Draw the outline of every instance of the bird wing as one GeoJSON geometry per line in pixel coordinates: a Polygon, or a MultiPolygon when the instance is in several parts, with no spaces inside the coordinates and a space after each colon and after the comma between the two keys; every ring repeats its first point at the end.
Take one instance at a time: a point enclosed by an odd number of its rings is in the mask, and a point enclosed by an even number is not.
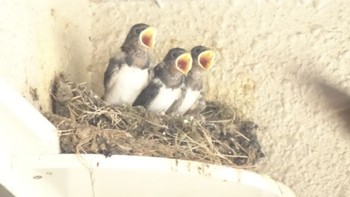
{"type": "Polygon", "coordinates": [[[152,102],[159,92],[161,85],[162,85],[160,80],[154,79],[148,84],[148,85],[145,89],[144,88],[133,104],[133,106],[138,106],[140,105],[146,107],[152,102]]]}
{"type": "Polygon", "coordinates": [[[155,74],[154,68],[149,68],[148,71],[148,75],[149,73],[148,78],[148,82],[149,82],[154,78],[155,74]]]}
{"type": "Polygon", "coordinates": [[[134,100],[133,106],[137,106],[141,105],[145,107],[147,107],[153,100],[159,92],[161,85],[162,85],[160,79],[156,77],[159,75],[162,68],[164,66],[163,63],[160,63],[157,65],[152,69],[149,69],[149,80],[150,82],[146,88],[144,88],[135,101],[134,100]]]}
{"type": "Polygon", "coordinates": [[[112,57],[114,58],[110,58],[106,71],[104,73],[104,85],[105,89],[107,89],[109,85],[109,83],[114,73],[116,73],[125,62],[125,58],[121,57],[120,58],[112,57]]]}

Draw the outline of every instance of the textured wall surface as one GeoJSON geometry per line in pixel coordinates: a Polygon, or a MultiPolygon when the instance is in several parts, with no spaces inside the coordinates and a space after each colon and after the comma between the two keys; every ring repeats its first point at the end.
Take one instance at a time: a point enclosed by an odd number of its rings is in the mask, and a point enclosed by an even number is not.
{"type": "Polygon", "coordinates": [[[281,1],[277,0],[235,1],[226,0],[216,1],[197,0],[191,1],[92,0],[46,2],[38,4],[26,3],[16,0],[2,6],[0,14],[0,58],[0,74],[10,81],[31,100],[29,87],[37,88],[39,100],[32,103],[37,106],[42,105],[43,109],[48,109],[48,88],[54,74],[62,70],[70,72],[71,78],[77,81],[86,81],[89,86],[99,94],[103,93],[102,78],[109,56],[119,48],[131,25],[142,21],[158,28],[158,37],[154,55],[157,61],[161,60],[169,48],[178,46],[189,49],[198,44],[203,44],[213,48],[217,55],[216,65],[208,75],[206,82],[207,97],[228,102],[241,109],[262,126],[259,136],[267,157],[257,165],[256,170],[269,175],[291,187],[298,196],[350,196],[350,93],[350,0],[315,0],[281,1]]]}
{"type": "Polygon", "coordinates": [[[194,45],[203,44],[213,48],[217,53],[217,62],[214,69],[208,75],[206,85],[208,98],[223,100],[231,103],[255,119],[263,128],[259,135],[267,156],[258,165],[256,170],[283,182],[291,187],[298,196],[350,196],[350,128],[348,123],[350,119],[350,80],[350,1],[310,0],[296,1],[205,1],[157,1],[122,1],[94,1],[92,8],[93,16],[93,63],[96,75],[91,85],[97,92],[102,93],[101,78],[110,53],[118,49],[131,25],[140,22],[146,22],[158,28],[158,41],[154,54],[160,61],[169,48],[179,46],[189,49],[194,45]]]}
{"type": "Polygon", "coordinates": [[[18,90],[37,107],[45,111],[50,110],[50,97],[48,93],[54,76],[61,71],[69,71],[74,78],[79,81],[87,81],[89,74],[86,70],[86,65],[90,62],[91,44],[88,37],[91,29],[91,22],[88,10],[89,2],[85,0],[78,0],[72,1],[68,0],[52,1],[30,0],[31,1],[19,0],[1,1],[0,16],[0,76],[8,80],[18,90]]]}

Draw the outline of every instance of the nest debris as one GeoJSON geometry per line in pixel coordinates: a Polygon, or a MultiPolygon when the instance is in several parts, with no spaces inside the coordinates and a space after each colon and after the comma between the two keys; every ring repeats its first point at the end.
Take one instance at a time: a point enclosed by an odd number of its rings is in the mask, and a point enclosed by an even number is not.
{"type": "Polygon", "coordinates": [[[253,121],[244,120],[242,114],[236,109],[224,104],[216,102],[207,102],[207,107],[200,116],[175,116],[161,115],[147,111],[142,107],[120,106],[107,106],[103,100],[82,84],[69,81],[61,74],[55,80],[52,93],[53,101],[53,113],[46,113],[45,116],[59,129],[60,145],[63,153],[89,153],[102,154],[109,156],[115,154],[164,157],[189,160],[236,167],[250,167],[260,158],[264,156],[256,136],[257,125],[253,121]]]}

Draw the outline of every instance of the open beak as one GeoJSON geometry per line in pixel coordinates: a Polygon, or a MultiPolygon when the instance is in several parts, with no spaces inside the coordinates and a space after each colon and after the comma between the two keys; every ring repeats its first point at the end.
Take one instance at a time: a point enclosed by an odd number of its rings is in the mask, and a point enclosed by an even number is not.
{"type": "Polygon", "coordinates": [[[212,67],[214,63],[214,51],[210,50],[205,50],[207,51],[203,51],[198,57],[198,61],[199,65],[201,65],[205,70],[209,70],[212,67]]]}
{"type": "Polygon", "coordinates": [[[185,53],[183,54],[178,57],[177,58],[175,64],[176,64],[176,68],[185,75],[187,75],[190,70],[191,70],[192,66],[192,58],[190,53],[185,53]]]}
{"type": "Polygon", "coordinates": [[[152,49],[154,47],[155,43],[155,29],[153,27],[149,27],[147,28],[141,32],[140,36],[139,37],[139,42],[144,46],[150,49],[152,49]]]}

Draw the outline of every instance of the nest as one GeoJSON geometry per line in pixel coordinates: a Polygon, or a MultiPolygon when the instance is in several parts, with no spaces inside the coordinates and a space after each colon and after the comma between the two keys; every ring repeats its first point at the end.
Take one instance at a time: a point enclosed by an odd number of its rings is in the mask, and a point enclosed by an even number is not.
{"type": "Polygon", "coordinates": [[[216,102],[207,102],[207,107],[201,115],[195,116],[173,116],[161,115],[147,111],[142,107],[120,106],[108,106],[104,101],[85,86],[67,80],[61,75],[55,79],[52,93],[53,101],[53,113],[44,114],[58,128],[60,139],[60,146],[63,153],[88,153],[103,154],[107,156],[117,154],[162,157],[190,160],[237,167],[238,166],[248,167],[253,165],[258,159],[264,156],[262,152],[256,136],[257,125],[253,121],[245,120],[240,112],[228,105],[216,102]]]}

